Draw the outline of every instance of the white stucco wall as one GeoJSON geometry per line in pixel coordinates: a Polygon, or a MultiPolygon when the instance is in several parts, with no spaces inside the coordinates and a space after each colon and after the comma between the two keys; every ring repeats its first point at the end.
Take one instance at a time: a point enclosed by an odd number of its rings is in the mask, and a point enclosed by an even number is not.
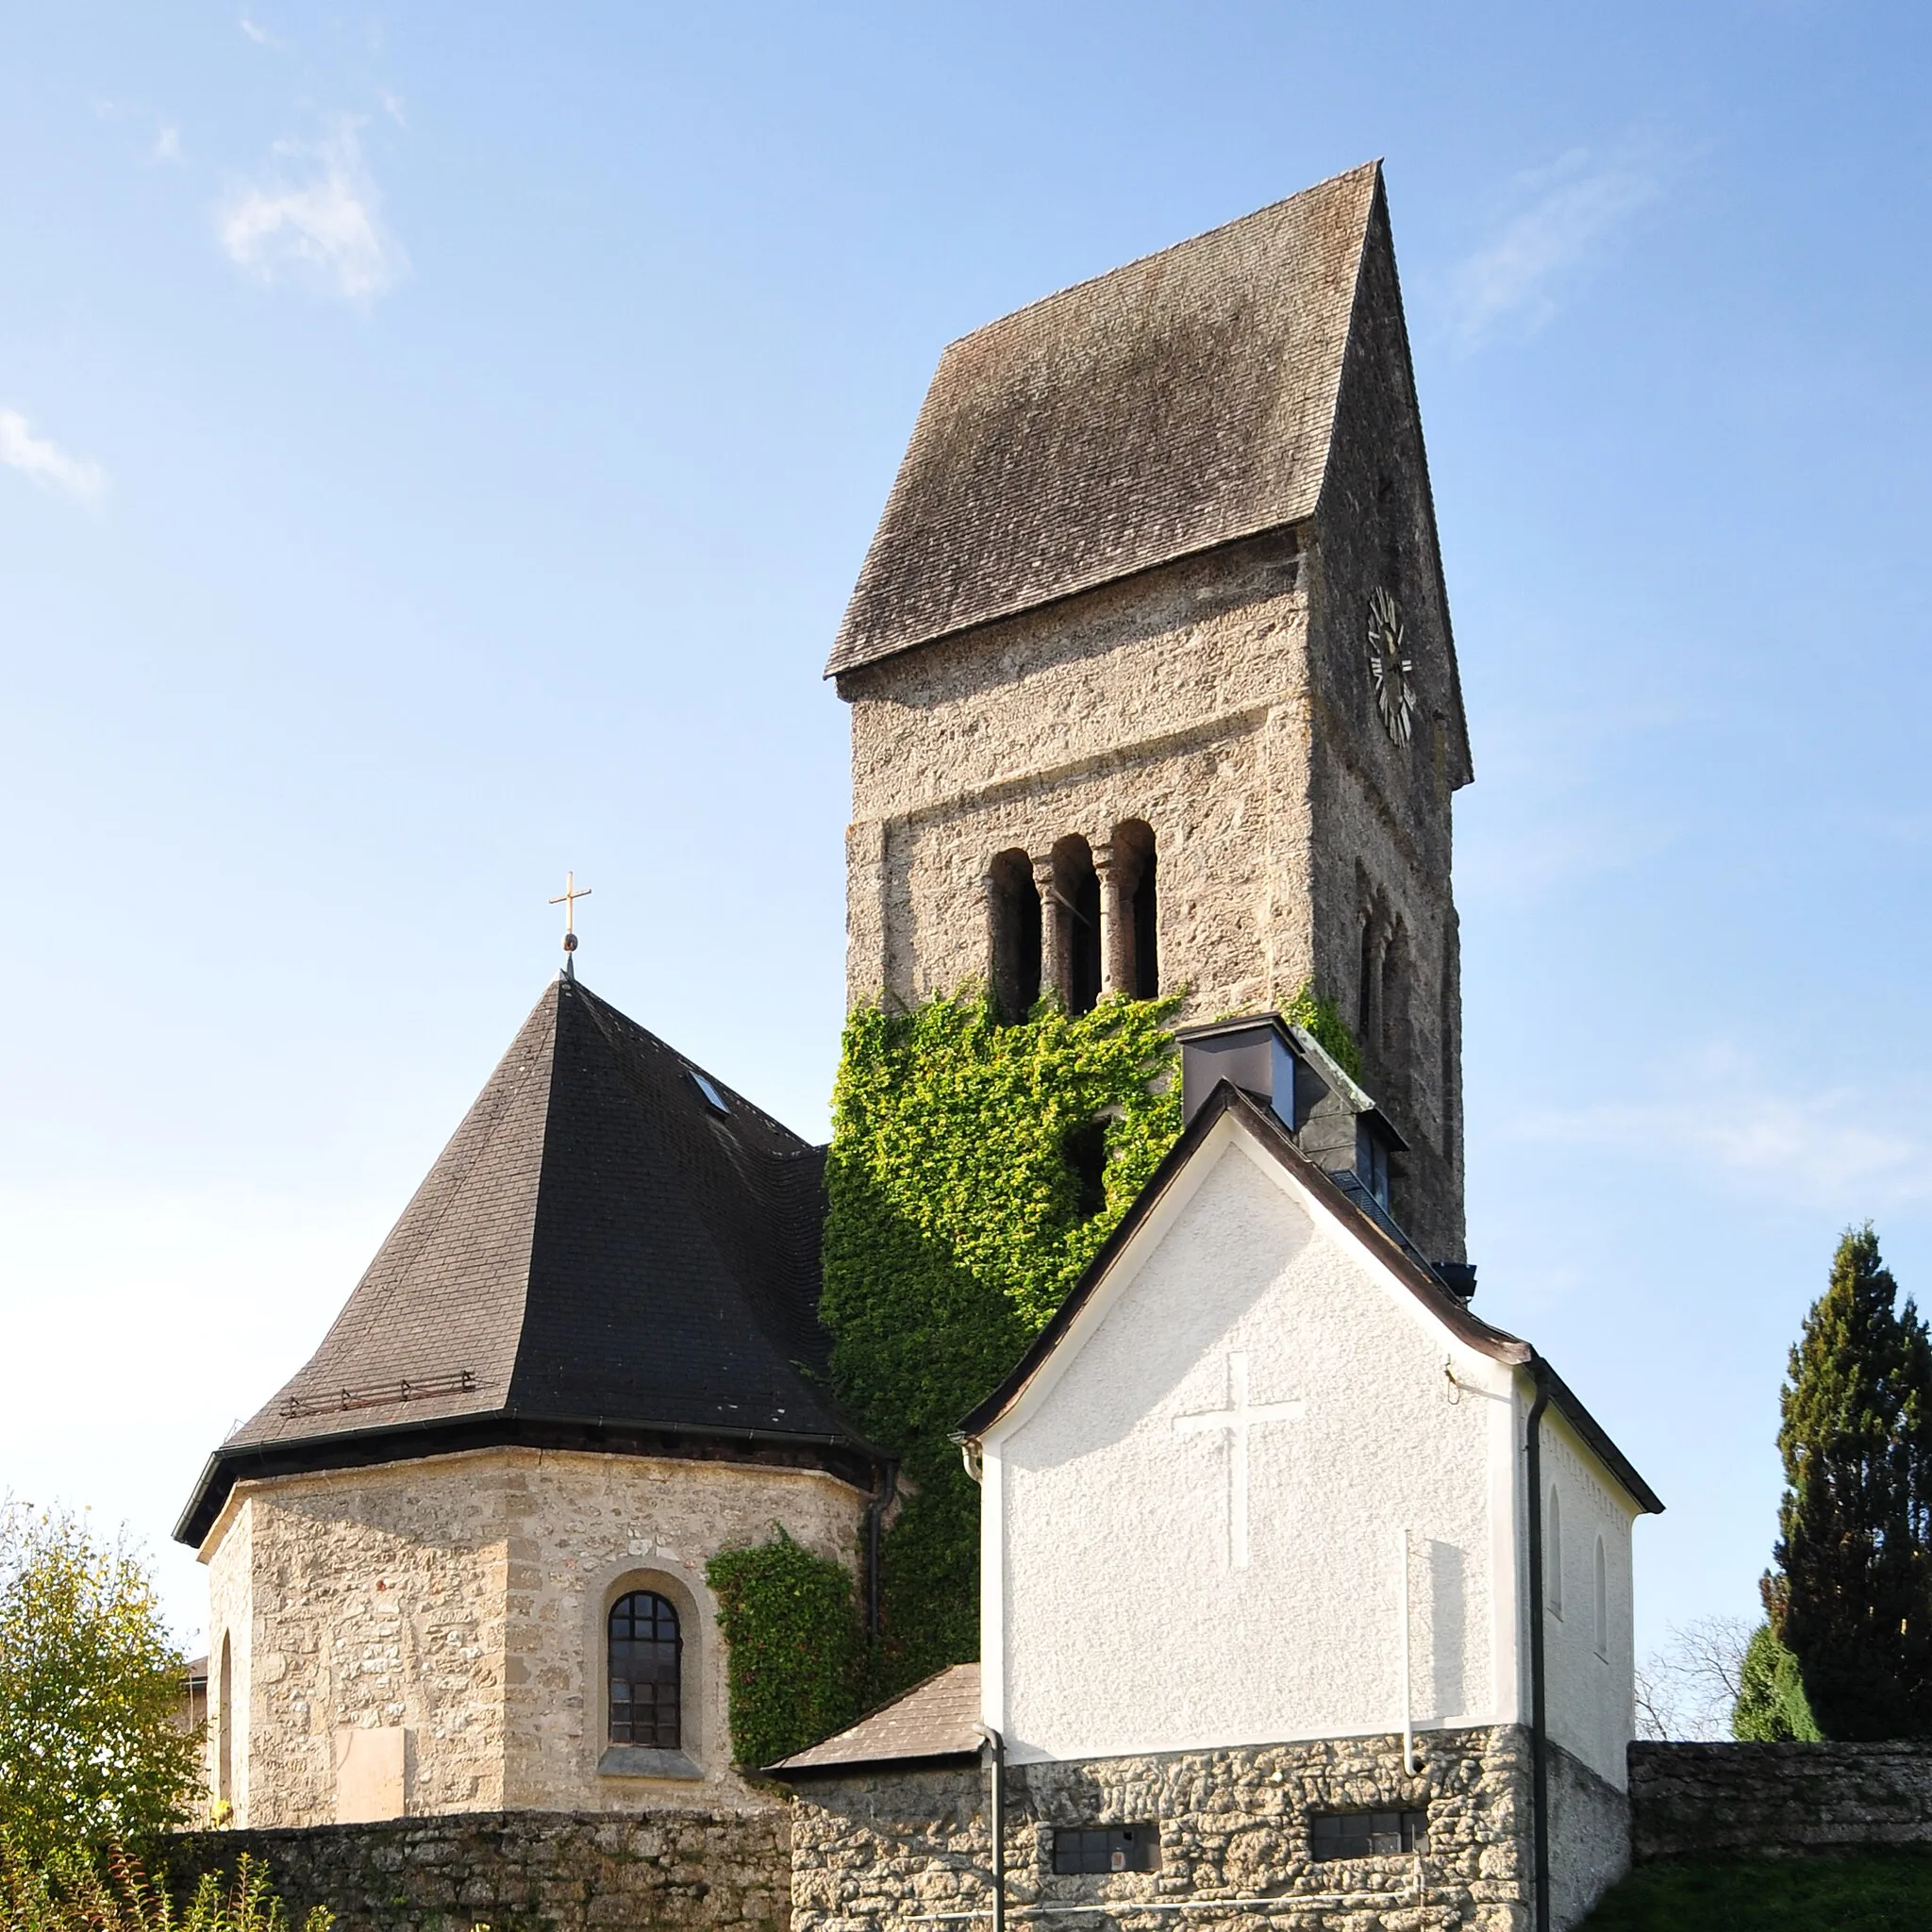
{"type": "Polygon", "coordinates": [[[1541,1453],[1545,1528],[1544,1640],[1547,1726],[1551,1737],[1620,1790],[1627,1786],[1627,1747],[1634,1735],[1634,1657],[1632,1565],[1634,1507],[1556,1408],[1544,1412],[1541,1453]],[[1606,1624],[1600,1646],[1596,1612],[1595,1553],[1600,1540],[1606,1557],[1606,1624]],[[1549,1497],[1555,1490],[1561,1538],[1552,1538],[1549,1497]]]}
{"type": "Polygon", "coordinates": [[[1080,1757],[1389,1732],[1402,1720],[1400,1560],[1407,1539],[1412,1713],[1418,1728],[1517,1720],[1512,1372],[1468,1349],[1229,1119],[1218,1126],[1091,1301],[1040,1378],[985,1441],[985,1699],[1016,1760],[1080,1757]],[[1226,1409],[1243,1374],[1252,1407],[1299,1404],[1298,1411],[1251,1422],[1245,1557],[1235,1535],[1233,1432],[1198,1419],[1226,1409]]]}

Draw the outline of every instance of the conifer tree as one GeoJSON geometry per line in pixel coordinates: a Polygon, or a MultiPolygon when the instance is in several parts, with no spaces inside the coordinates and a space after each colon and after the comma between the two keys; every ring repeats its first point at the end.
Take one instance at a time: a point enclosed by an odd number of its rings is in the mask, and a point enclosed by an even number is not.
{"type": "Polygon", "coordinates": [[[1826,1291],[1810,1311],[1790,1359],[1778,1440],[1786,1478],[1774,1570],[1763,1579],[1764,1603],[1777,1641],[1795,1655],[1816,1724],[1828,1739],[1863,1740],[1932,1733],[1932,1622],[1927,1615],[1928,1504],[1932,1504],[1932,1450],[1926,1424],[1932,1414],[1932,1343],[1912,1302],[1898,1310],[1896,1286],[1870,1224],[1841,1237],[1826,1291]]]}

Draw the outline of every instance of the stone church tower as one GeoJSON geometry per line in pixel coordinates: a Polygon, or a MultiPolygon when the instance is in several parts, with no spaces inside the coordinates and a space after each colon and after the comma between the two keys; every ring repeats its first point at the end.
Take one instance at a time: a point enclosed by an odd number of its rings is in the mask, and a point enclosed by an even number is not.
{"type": "Polygon", "coordinates": [[[827,666],[852,708],[854,799],[848,855],[848,997],[904,1004],[979,979],[1015,1014],[1050,988],[1078,1011],[1105,993],[1185,990],[1184,1022],[1282,1006],[1308,982],[1338,1004],[1363,1049],[1366,1085],[1409,1143],[1392,1180],[1394,1214],[1428,1257],[1459,1260],[1464,1241],[1457,926],[1451,889],[1451,797],[1473,773],[1380,167],[1373,164],[989,324],[944,351],[827,666]]]}

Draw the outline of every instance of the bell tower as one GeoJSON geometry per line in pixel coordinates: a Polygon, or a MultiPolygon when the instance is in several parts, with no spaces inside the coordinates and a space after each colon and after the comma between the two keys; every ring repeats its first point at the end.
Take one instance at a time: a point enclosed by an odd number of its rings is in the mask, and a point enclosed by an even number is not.
{"type": "Polygon", "coordinates": [[[1079,1011],[1108,993],[1185,992],[1182,1024],[1283,1006],[1308,983],[1339,1007],[1362,1050],[1365,1085],[1409,1144],[1391,1181],[1395,1216],[1431,1257],[1463,1257],[1459,962],[1451,878],[1452,795],[1473,774],[1381,171],[1374,163],[986,325],[943,352],[827,666],[853,715],[853,820],[848,836],[848,1000],[906,1004],[977,981],[1015,1018],[1046,991],[1079,1011]]]}

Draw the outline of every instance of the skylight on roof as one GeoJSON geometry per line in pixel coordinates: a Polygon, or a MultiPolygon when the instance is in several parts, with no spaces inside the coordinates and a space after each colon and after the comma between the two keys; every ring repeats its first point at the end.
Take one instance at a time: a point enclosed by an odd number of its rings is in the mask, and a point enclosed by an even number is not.
{"type": "Polygon", "coordinates": [[[718,1087],[703,1073],[694,1068],[686,1068],[689,1076],[710,1107],[721,1114],[728,1114],[729,1108],[718,1087]]]}

